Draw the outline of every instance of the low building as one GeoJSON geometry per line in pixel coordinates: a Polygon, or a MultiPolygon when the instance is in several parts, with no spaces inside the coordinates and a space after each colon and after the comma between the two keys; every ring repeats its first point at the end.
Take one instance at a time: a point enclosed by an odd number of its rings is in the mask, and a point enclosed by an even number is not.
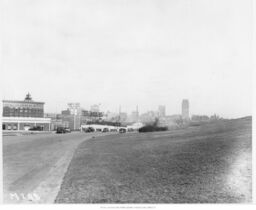
{"type": "Polygon", "coordinates": [[[78,130],[80,129],[81,121],[81,116],[79,115],[75,115],[69,114],[71,115],[64,115],[62,114],[57,117],[59,117],[59,121],[60,120],[64,123],[65,123],[66,126],[62,126],[64,127],[68,127],[72,130],[78,130]]]}
{"type": "Polygon", "coordinates": [[[62,127],[69,128],[69,122],[67,121],[63,121],[65,120],[61,119],[60,114],[52,113],[45,113],[44,116],[51,119],[51,130],[57,130],[58,127],[62,127]]]}
{"type": "Polygon", "coordinates": [[[211,119],[206,115],[192,115],[191,120],[195,122],[203,122],[208,121],[211,119]]]}
{"type": "Polygon", "coordinates": [[[28,93],[23,101],[9,100],[3,100],[3,109],[2,126],[2,130],[28,130],[31,128],[36,127],[40,127],[41,130],[48,131],[50,130],[51,119],[49,118],[45,118],[44,115],[44,102],[37,102],[33,101],[30,95],[28,93]]]}
{"type": "Polygon", "coordinates": [[[165,127],[166,125],[169,128],[173,128],[178,127],[181,123],[182,125],[183,120],[182,122],[182,116],[180,115],[169,115],[171,116],[166,116],[163,118],[159,118],[159,120],[158,125],[161,126],[165,127]]]}
{"type": "Polygon", "coordinates": [[[140,120],[141,122],[146,124],[153,123],[156,119],[157,117],[158,119],[158,112],[154,111],[149,111],[140,115],[140,120]]]}
{"type": "Polygon", "coordinates": [[[59,127],[69,128],[70,126],[68,121],[64,121],[61,119],[52,119],[51,122],[51,130],[57,130],[58,126],[59,127]]]}
{"type": "MultiPolygon", "coordinates": [[[[97,121],[102,120],[103,114],[103,112],[100,112],[95,106],[91,106],[93,107],[91,111],[85,110],[81,108],[79,103],[69,103],[68,105],[68,109],[62,111],[61,114],[58,115],[58,119],[62,120],[63,123],[66,123],[67,127],[68,127],[72,130],[79,130],[81,125],[84,124],[85,124],[88,122],[93,122],[97,121]]],[[[59,123],[60,126],[60,121],[56,121],[56,125],[59,123]]]]}

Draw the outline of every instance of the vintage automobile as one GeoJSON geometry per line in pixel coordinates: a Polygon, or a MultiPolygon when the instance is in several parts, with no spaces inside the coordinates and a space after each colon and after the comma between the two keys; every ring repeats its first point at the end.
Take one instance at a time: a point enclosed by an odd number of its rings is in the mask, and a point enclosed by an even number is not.
{"type": "Polygon", "coordinates": [[[71,133],[71,129],[67,127],[63,129],[67,132],[65,133],[71,133]]]}
{"type": "Polygon", "coordinates": [[[134,132],[134,129],[132,128],[128,128],[127,131],[130,132],[134,132]]]}
{"type": "Polygon", "coordinates": [[[41,126],[34,126],[34,127],[27,129],[30,131],[43,131],[43,127],[41,126]]]}
{"type": "Polygon", "coordinates": [[[89,128],[85,128],[84,131],[85,132],[94,132],[96,130],[92,127],[87,127],[89,128]]]}
{"type": "Polygon", "coordinates": [[[119,133],[126,133],[126,129],[124,128],[120,128],[119,131],[119,133]]]}
{"type": "Polygon", "coordinates": [[[109,129],[107,128],[105,128],[101,131],[104,132],[109,132],[109,129]]]}
{"type": "Polygon", "coordinates": [[[56,133],[67,133],[66,129],[63,127],[58,127],[56,131],[56,133]]]}

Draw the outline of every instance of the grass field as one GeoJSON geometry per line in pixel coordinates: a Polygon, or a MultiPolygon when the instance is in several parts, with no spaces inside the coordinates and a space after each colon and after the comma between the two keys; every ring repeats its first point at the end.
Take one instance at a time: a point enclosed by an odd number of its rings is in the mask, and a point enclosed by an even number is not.
{"type": "Polygon", "coordinates": [[[232,203],[251,202],[251,155],[252,149],[251,118],[244,118],[236,120],[222,121],[185,129],[165,132],[123,134],[96,138],[82,143],[78,148],[70,164],[55,202],[60,203],[232,203]]]}

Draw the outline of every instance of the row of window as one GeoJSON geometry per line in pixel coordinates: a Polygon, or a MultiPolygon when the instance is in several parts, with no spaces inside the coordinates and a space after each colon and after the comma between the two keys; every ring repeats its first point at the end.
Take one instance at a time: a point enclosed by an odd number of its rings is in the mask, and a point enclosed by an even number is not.
{"type": "Polygon", "coordinates": [[[43,113],[41,112],[5,112],[4,111],[3,116],[16,115],[43,115],[43,113]]]}
{"type": "Polygon", "coordinates": [[[13,113],[11,114],[16,113],[43,113],[43,111],[31,111],[26,110],[22,111],[6,111],[2,113],[4,113],[8,114],[9,113],[13,113]]]}
{"type": "MultiPolygon", "coordinates": [[[[9,123],[7,124],[2,124],[2,130],[18,130],[18,125],[17,123],[11,124],[13,123],[9,124],[9,123]]],[[[32,124],[20,124],[20,129],[25,130],[33,127],[36,126],[39,126],[43,128],[46,126],[47,126],[49,125],[41,124],[37,124],[35,125],[34,123],[32,124]]]]}
{"type": "Polygon", "coordinates": [[[8,113],[10,114],[3,114],[3,117],[33,117],[42,118],[43,116],[43,114],[36,114],[22,113],[24,114],[20,113],[12,114],[8,113]]]}
{"type": "Polygon", "coordinates": [[[16,115],[14,116],[25,115],[23,114],[28,115],[26,114],[38,115],[42,116],[44,112],[42,111],[44,110],[36,109],[4,109],[3,112],[3,116],[12,116],[16,115]]]}
{"type": "Polygon", "coordinates": [[[8,125],[2,124],[2,130],[17,130],[18,128],[16,124],[12,125],[14,124],[6,124],[8,125]]]}
{"type": "Polygon", "coordinates": [[[28,112],[26,111],[30,112],[28,111],[34,112],[32,111],[37,112],[43,112],[43,109],[32,109],[18,108],[11,108],[13,109],[9,108],[4,108],[3,111],[6,112],[16,112],[14,111],[19,112],[28,112]]]}

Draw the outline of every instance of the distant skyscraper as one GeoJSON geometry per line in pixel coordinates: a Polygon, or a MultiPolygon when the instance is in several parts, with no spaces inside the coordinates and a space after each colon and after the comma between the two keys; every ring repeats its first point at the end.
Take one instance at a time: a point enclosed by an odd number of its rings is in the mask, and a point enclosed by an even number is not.
{"type": "Polygon", "coordinates": [[[93,106],[92,104],[90,111],[93,112],[99,112],[100,110],[100,105],[98,104],[94,104],[93,106]]]}
{"type": "Polygon", "coordinates": [[[166,115],[166,109],[164,105],[159,105],[158,109],[159,117],[165,117],[166,115]]]}
{"type": "Polygon", "coordinates": [[[187,120],[188,118],[189,120],[189,101],[187,99],[183,99],[182,104],[182,118],[187,120]]]}
{"type": "Polygon", "coordinates": [[[139,120],[139,113],[138,104],[136,107],[136,111],[134,111],[131,113],[130,120],[132,122],[138,122],[139,120]]]}
{"type": "Polygon", "coordinates": [[[138,122],[139,118],[139,109],[137,104],[136,109],[136,122],[138,122]]]}

